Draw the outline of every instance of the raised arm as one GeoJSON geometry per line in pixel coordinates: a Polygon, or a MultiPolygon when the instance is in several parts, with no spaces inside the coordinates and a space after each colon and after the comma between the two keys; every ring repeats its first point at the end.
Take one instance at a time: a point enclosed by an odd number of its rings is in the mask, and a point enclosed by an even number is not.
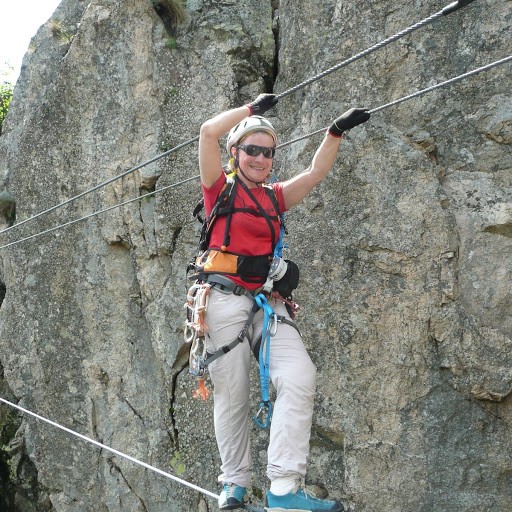
{"type": "Polygon", "coordinates": [[[251,103],[247,105],[223,112],[206,121],[201,127],[199,141],[199,163],[201,180],[205,187],[209,188],[215,184],[222,172],[222,155],[219,143],[220,138],[228,132],[232,128],[245,118],[254,114],[262,114],[278,102],[274,95],[270,94],[261,94],[251,103]]]}
{"type": "Polygon", "coordinates": [[[222,113],[206,121],[201,127],[199,141],[199,163],[201,180],[205,187],[209,188],[213,186],[218,179],[222,172],[222,158],[221,149],[219,143],[220,138],[239,122],[246,117],[250,115],[250,110],[248,106],[243,106],[222,113]]]}
{"type": "Polygon", "coordinates": [[[333,165],[342,139],[343,132],[348,130],[368,120],[370,116],[368,109],[358,108],[352,108],[334,121],[329,128],[321,144],[315,153],[310,166],[306,170],[283,183],[283,193],[286,206],[289,209],[302,201],[313,189],[318,184],[326,177],[333,165]]]}

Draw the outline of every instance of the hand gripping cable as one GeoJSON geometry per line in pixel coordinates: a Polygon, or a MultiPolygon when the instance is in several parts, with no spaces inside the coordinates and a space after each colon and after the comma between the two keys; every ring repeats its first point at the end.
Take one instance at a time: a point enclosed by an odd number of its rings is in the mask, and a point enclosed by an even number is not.
{"type": "MultiPolygon", "coordinates": [[[[436,13],[385,39],[318,74],[309,78],[277,95],[278,100],[285,97],[323,78],[328,75],[345,67],[350,64],[423,27],[470,4],[476,0],[455,0],[436,13]]],[[[19,220],[16,224],[1,230],[0,235],[6,233],[69,204],[103,187],[187,146],[199,140],[199,134],[180,144],[101,183],[62,202],[23,220],[19,220]]],[[[34,238],[33,234],[13,243],[1,245],[0,249],[8,247],[14,243],[34,238]]],[[[88,216],[60,226],[68,225],[81,220],[85,220],[88,216]]],[[[183,181],[182,183],[198,178],[198,175],[183,181]]],[[[37,236],[54,230],[50,229],[35,235],[37,236]]],[[[145,195],[149,197],[156,192],[151,192],[145,195]]],[[[114,205],[113,209],[122,205],[114,205]]],[[[101,211],[108,211],[110,207],[101,211]]],[[[132,201],[129,201],[121,204],[127,204],[132,201]]],[[[94,215],[101,212],[95,212],[94,215]]]]}

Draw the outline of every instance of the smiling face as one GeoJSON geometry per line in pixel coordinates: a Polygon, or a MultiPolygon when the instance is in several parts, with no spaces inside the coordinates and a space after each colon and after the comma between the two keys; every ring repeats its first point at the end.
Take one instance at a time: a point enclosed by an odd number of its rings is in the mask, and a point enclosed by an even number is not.
{"type": "MultiPolygon", "coordinates": [[[[273,162],[273,158],[267,158],[261,153],[256,156],[250,156],[242,148],[236,149],[234,146],[231,150],[233,156],[238,157],[238,160],[240,172],[239,176],[248,187],[254,187],[263,182],[271,172],[273,162]]],[[[253,132],[246,137],[239,143],[245,145],[254,145],[272,148],[275,147],[273,136],[265,132],[253,132]]]]}

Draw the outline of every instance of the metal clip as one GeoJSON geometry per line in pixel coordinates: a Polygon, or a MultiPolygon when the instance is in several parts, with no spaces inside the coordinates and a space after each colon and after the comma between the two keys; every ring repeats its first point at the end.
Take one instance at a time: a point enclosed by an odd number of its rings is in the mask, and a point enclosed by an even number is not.
{"type": "Polygon", "coordinates": [[[206,356],[206,346],[204,338],[196,337],[196,331],[193,332],[195,336],[190,350],[189,359],[189,373],[194,376],[198,377],[202,377],[206,371],[206,367],[204,363],[206,356]]]}
{"type": "Polygon", "coordinates": [[[278,326],[278,315],[274,313],[271,317],[271,323],[269,331],[271,337],[275,336],[277,332],[278,326]]]}
{"type": "Polygon", "coordinates": [[[197,335],[196,331],[191,324],[187,322],[185,326],[184,333],[184,341],[187,343],[193,343],[197,335]]]}
{"type": "Polygon", "coordinates": [[[192,376],[200,378],[204,376],[206,369],[204,365],[204,357],[200,355],[196,355],[189,358],[189,372],[192,376]]]}
{"type": "Polygon", "coordinates": [[[261,401],[260,408],[256,414],[253,418],[253,420],[260,428],[264,429],[268,428],[271,422],[272,416],[272,405],[270,401],[261,401]],[[262,420],[259,420],[260,416],[262,416],[262,420]]]}

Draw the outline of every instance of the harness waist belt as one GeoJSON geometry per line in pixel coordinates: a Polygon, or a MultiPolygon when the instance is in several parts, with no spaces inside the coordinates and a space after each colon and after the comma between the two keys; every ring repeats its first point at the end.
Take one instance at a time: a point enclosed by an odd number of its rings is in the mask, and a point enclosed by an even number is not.
{"type": "Polygon", "coordinates": [[[207,273],[240,276],[244,281],[258,283],[263,283],[268,275],[272,258],[272,255],[248,256],[240,255],[213,248],[209,248],[196,258],[192,268],[199,274],[205,274],[207,273]]]}
{"type": "Polygon", "coordinates": [[[222,275],[218,274],[200,274],[199,277],[201,280],[209,284],[216,288],[225,293],[232,293],[235,295],[246,295],[252,299],[261,291],[261,287],[253,291],[250,291],[243,287],[235,283],[230,279],[222,275]]]}

